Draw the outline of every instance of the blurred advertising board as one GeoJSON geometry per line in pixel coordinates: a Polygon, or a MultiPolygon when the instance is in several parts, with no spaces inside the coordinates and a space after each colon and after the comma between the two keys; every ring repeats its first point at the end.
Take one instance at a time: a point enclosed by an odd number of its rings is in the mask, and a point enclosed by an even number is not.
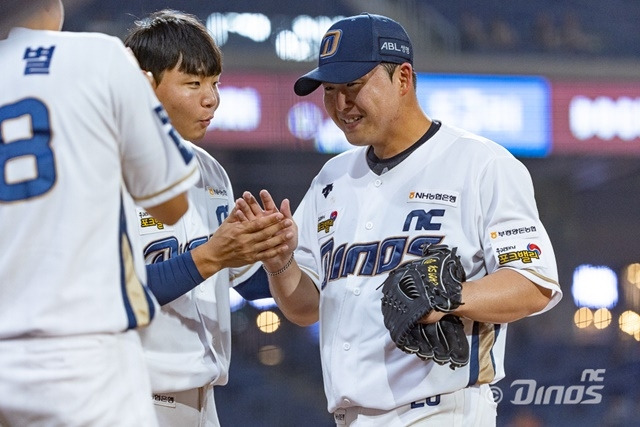
{"type": "Polygon", "coordinates": [[[588,82],[554,81],[552,87],[552,96],[553,114],[551,118],[553,130],[553,154],[640,154],[640,82],[618,82],[592,81],[588,82]]]}
{"type": "MultiPolygon", "coordinates": [[[[620,83],[599,81],[581,82],[551,80],[538,76],[456,75],[419,73],[417,92],[420,104],[431,118],[440,120],[491,139],[504,146],[518,157],[543,157],[555,154],[640,154],[640,82],[620,83]]],[[[224,72],[220,84],[221,102],[203,144],[224,148],[277,148],[318,151],[325,153],[338,153],[351,147],[341,133],[324,111],[321,88],[305,98],[296,96],[293,91],[293,85],[299,74],[246,72],[224,72]]]]}

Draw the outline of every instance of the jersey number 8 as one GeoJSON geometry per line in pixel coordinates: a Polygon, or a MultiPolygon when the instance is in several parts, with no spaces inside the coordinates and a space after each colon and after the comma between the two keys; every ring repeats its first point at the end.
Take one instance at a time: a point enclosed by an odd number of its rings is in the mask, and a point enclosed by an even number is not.
{"type": "Polygon", "coordinates": [[[27,98],[12,104],[5,105],[0,107],[0,202],[11,202],[29,199],[44,194],[52,188],[56,180],[56,174],[54,154],[50,146],[51,136],[49,113],[44,103],[34,98],[27,98]],[[30,120],[29,130],[30,134],[12,141],[5,141],[4,138],[12,124],[23,123],[26,119],[30,120]]]}

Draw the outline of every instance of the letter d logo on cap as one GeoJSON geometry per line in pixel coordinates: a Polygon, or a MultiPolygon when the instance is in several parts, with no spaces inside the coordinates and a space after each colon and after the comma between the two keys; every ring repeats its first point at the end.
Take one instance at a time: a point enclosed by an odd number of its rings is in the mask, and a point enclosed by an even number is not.
{"type": "Polygon", "coordinates": [[[320,58],[326,58],[334,55],[337,51],[340,41],[342,33],[341,30],[334,30],[326,33],[321,42],[321,47],[320,58]]]}

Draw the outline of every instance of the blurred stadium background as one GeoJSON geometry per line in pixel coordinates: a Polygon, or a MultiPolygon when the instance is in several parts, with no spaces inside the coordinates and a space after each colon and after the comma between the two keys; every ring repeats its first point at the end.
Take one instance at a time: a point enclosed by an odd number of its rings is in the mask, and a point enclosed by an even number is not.
{"type": "MultiPolygon", "coordinates": [[[[499,405],[498,426],[638,426],[640,390],[640,294],[640,102],[640,0],[567,0],[560,2],[552,0],[325,0],[319,3],[293,0],[109,0],[69,0],[64,30],[98,31],[122,37],[133,21],[165,6],[195,14],[206,23],[225,53],[225,63],[221,81],[222,103],[204,145],[227,169],[237,192],[267,188],[279,199],[288,197],[296,207],[320,165],[346,145],[323,112],[320,93],[301,100],[292,93],[294,78],[315,66],[318,40],[335,19],[365,11],[387,15],[403,23],[414,43],[420,98],[428,114],[492,138],[508,147],[529,169],[534,180],[539,210],[554,244],[565,298],[553,311],[511,324],[507,343],[506,376],[493,390],[499,405]]],[[[316,327],[300,328],[289,323],[269,300],[250,305],[238,297],[233,312],[234,341],[230,383],[215,393],[223,426],[332,426],[322,386],[316,327]]]]}

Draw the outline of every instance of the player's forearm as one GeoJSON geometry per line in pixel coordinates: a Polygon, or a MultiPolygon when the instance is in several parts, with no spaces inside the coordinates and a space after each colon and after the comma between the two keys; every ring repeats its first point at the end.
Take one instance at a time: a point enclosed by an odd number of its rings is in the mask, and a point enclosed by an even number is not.
{"type": "Polygon", "coordinates": [[[464,283],[462,294],[463,305],[458,308],[454,314],[481,322],[496,323],[506,323],[515,321],[542,310],[548,303],[551,297],[551,291],[538,286],[519,273],[510,269],[501,269],[478,280],[464,283]]]}
{"type": "Polygon", "coordinates": [[[164,305],[190,291],[201,283],[205,279],[199,273],[192,259],[190,252],[186,252],[178,256],[162,262],[147,265],[147,284],[160,304],[164,305]]]}
{"type": "Polygon", "coordinates": [[[281,273],[274,276],[269,277],[269,284],[272,296],[287,319],[300,326],[308,326],[318,321],[319,317],[319,293],[314,283],[298,266],[294,260],[291,266],[281,273]]]}

